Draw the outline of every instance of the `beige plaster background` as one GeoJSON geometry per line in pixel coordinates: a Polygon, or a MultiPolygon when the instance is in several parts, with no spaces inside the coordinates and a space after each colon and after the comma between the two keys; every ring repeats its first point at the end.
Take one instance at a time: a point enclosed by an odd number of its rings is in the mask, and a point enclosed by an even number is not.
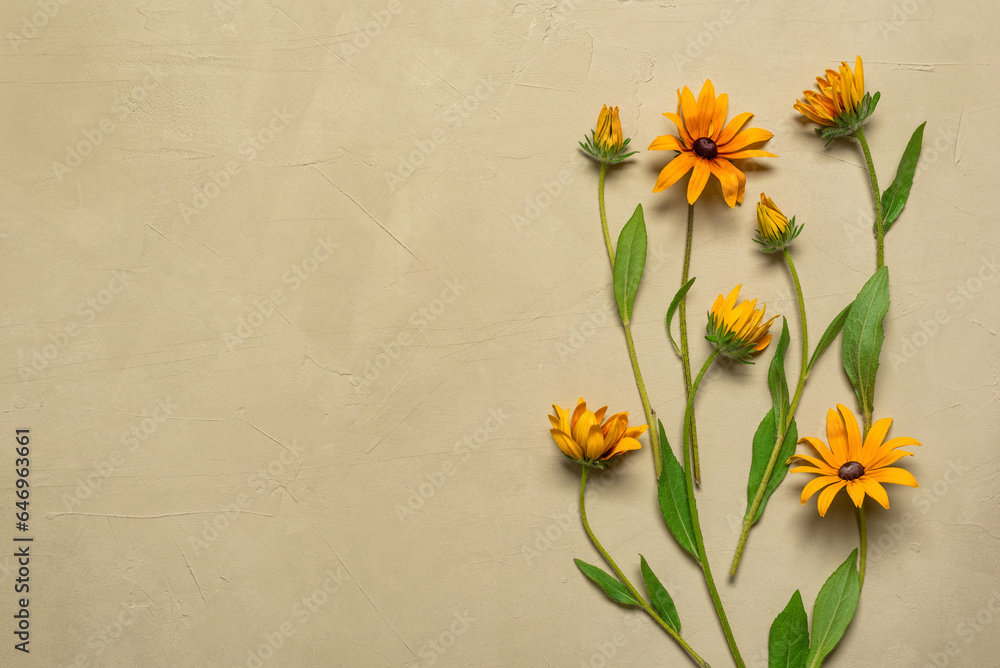
{"type": "MultiPolygon", "coordinates": [[[[660,113],[675,110],[675,89],[711,78],[730,98],[730,113],[752,110],[779,158],[748,166],[747,204],[728,210],[714,182],[698,205],[690,307],[695,361],[705,357],[701,315],[715,295],[737,283],[791,320],[790,377],[797,376],[799,336],[793,292],[785,270],[752,245],[753,203],[762,189],[807,227],[793,249],[806,292],[813,342],[874,269],[869,190],[859,150],[844,142],[827,148],[794,116],[792,102],[824,68],[863,53],[868,87],[883,96],[868,132],[884,186],[914,126],[927,120],[924,158],[908,207],[887,239],[892,295],[876,412],[925,444],[907,465],[922,488],[893,488],[891,511],[872,510],[870,567],[858,616],[828,666],[1000,666],[997,463],[1000,280],[997,190],[997,7],[987,0],[644,2],[439,2],[10,0],[2,5],[2,241],[4,370],[0,542],[13,538],[13,430],[32,429],[31,654],[13,651],[13,557],[0,558],[3,666],[687,666],[683,653],[642,614],[614,606],[575,569],[572,557],[599,562],[575,514],[578,475],[550,441],[546,412],[577,398],[642,415],[615,309],[596,208],[597,171],[576,149],[604,103],[616,104],[637,149],[674,128],[660,113]]],[[[843,497],[824,520],[797,500],[806,476],[793,476],[775,493],[734,584],[724,577],[743,514],[751,435],[768,407],[764,364],[713,373],[698,402],[705,482],[699,501],[708,548],[749,666],[765,666],[768,625],[797,587],[810,607],[824,580],[857,543],[855,520],[843,497]]],[[[681,412],[680,367],[666,340],[662,317],[680,276],[685,209],[682,188],[654,196],[651,185],[670,154],[644,151],[608,177],[608,205],[614,235],[639,201],[646,209],[650,255],[636,307],[635,338],[653,404],[675,435],[681,412]]],[[[716,666],[731,665],[699,573],[668,536],[657,513],[649,445],[593,484],[589,507],[594,528],[632,575],[643,553],[675,597],[688,639],[716,666]]],[[[834,348],[816,369],[799,410],[800,434],[823,436],[826,409],[855,402],[834,348]]]]}

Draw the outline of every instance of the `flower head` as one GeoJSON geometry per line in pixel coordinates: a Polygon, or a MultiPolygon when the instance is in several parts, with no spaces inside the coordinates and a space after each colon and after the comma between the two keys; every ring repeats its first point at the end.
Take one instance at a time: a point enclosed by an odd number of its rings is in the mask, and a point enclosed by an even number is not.
{"type": "Polygon", "coordinates": [[[753,115],[749,113],[741,113],[725,124],[729,97],[725,94],[716,97],[712,82],[707,79],[696,101],[690,89],[686,87],[678,92],[678,114],[668,112],[663,114],[677,125],[678,134],[660,136],[650,144],[649,150],[672,150],[680,152],[661,170],[653,192],[659,192],[673,185],[691,170],[692,174],[688,183],[687,200],[689,204],[694,204],[704,189],[710,175],[714,175],[721,184],[726,203],[732,207],[743,200],[746,180],[745,174],[733,164],[732,160],[753,157],[777,157],[771,153],[747,147],[765,142],[773,136],[771,132],[757,128],[741,129],[753,115]]]}
{"type": "Polygon", "coordinates": [[[798,442],[808,442],[819,454],[820,458],[794,454],[789,460],[797,459],[807,462],[812,466],[798,466],[790,472],[806,472],[820,475],[805,486],[801,495],[801,501],[804,505],[812,495],[822,489],[818,499],[818,509],[821,516],[825,515],[837,493],[845,487],[854,505],[860,508],[867,494],[885,508],[889,509],[889,499],[881,483],[892,483],[918,487],[917,482],[911,473],[901,468],[889,466],[903,457],[914,453],[897,449],[909,445],[922,445],[913,438],[899,437],[883,442],[892,422],[891,418],[876,420],[863,442],[857,421],[851,411],[838,403],[839,415],[832,409],[828,411],[827,424],[828,447],[817,438],[805,437],[798,442]]]}
{"type": "Polygon", "coordinates": [[[853,72],[846,62],[842,62],[839,71],[826,70],[826,77],[817,77],[818,91],[803,91],[804,100],[797,100],[794,107],[808,119],[824,127],[816,131],[828,142],[837,137],[852,135],[874,111],[879,98],[879,93],[875,93],[874,97],[865,92],[863,66],[861,57],[857,55],[855,67],[853,72]]]}
{"type": "Polygon", "coordinates": [[[768,332],[770,326],[777,316],[761,324],[766,307],[762,305],[761,309],[755,309],[757,300],[737,302],[741,285],[737,285],[726,297],[719,295],[708,315],[707,338],[724,355],[748,363],[752,355],[765,349],[772,337],[768,332]]]}
{"type": "Polygon", "coordinates": [[[636,152],[623,153],[631,139],[623,137],[618,107],[609,108],[606,104],[600,112],[596,128],[580,145],[588,155],[605,164],[618,164],[636,152]]]}
{"type": "Polygon", "coordinates": [[[757,213],[758,233],[755,241],[761,245],[763,250],[768,253],[781,251],[788,247],[791,242],[802,231],[802,225],[796,226],[794,217],[790,220],[785,216],[769,197],[761,193],[761,199],[757,207],[757,213]]]}
{"type": "Polygon", "coordinates": [[[606,405],[595,412],[588,411],[584,399],[580,398],[576,407],[572,413],[553,404],[556,416],[548,416],[553,428],[550,431],[558,447],[569,458],[597,468],[605,468],[607,459],[630,450],[640,449],[642,444],[636,439],[648,429],[647,425],[628,427],[628,412],[617,413],[601,423],[607,409],[606,405]]]}

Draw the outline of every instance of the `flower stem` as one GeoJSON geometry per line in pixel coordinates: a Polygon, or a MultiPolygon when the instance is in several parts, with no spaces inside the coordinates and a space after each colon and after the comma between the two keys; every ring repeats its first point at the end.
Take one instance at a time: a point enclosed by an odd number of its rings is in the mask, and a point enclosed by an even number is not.
{"type": "Polygon", "coordinates": [[[692,647],[660,617],[658,613],[647,604],[644,598],[631,583],[608,553],[592,531],[586,514],[585,497],[585,490],[589,466],[583,465],[580,490],[580,510],[582,522],[589,537],[604,559],[608,563],[642,609],[668,633],[688,654],[698,665],[706,668],[710,665],[697,654],[692,647]]]}
{"type": "MultiPolygon", "coordinates": [[[[681,351],[686,397],[690,397],[692,388],[692,377],[687,332],[686,307],[686,295],[680,299],[679,310],[681,351]]],[[[685,251],[681,281],[681,287],[688,282],[692,247],[694,223],[694,204],[689,204],[688,212],[685,251]]],[[[700,486],[701,480],[696,426],[693,412],[689,422],[686,417],[683,428],[690,435],[693,458],[694,479],[700,486]]]]}
{"type": "MultiPolygon", "coordinates": [[[[622,321],[631,362],[636,382],[649,428],[649,435],[652,448],[655,473],[658,480],[660,473],[662,459],[658,431],[655,425],[654,414],[651,408],[636,354],[629,321],[622,321]]],[[[615,260],[614,248],[609,231],[605,205],[604,189],[607,164],[602,162],[600,172],[598,191],[599,205],[601,220],[613,277],[615,260]]]]}
{"type": "Polygon", "coordinates": [[[784,253],[797,293],[802,335],[802,361],[796,390],[783,424],[776,425],[776,440],[759,486],[745,516],[741,534],[730,570],[730,576],[735,576],[751,529],[755,523],[758,510],[763,501],[763,497],[774,470],[783,444],[792,422],[809,373],[808,360],[808,337],[805,304],[800,282],[790,253],[786,247],[784,253]]]}
{"type": "MultiPolygon", "coordinates": [[[[687,492],[689,509],[692,519],[692,524],[699,561],[702,568],[706,583],[729,646],[730,651],[738,668],[745,668],[745,664],[740,653],[727,617],[712,574],[703,539],[694,492],[694,480],[691,476],[692,466],[692,450],[689,446],[688,434],[685,432],[683,455],[685,462],[685,471],[688,478],[687,492]]],[[[715,349],[708,357],[692,385],[686,406],[684,424],[689,424],[689,420],[693,415],[693,409],[694,399],[702,379],[709,368],[719,354],[719,350],[715,349]]]]}
{"type": "Polygon", "coordinates": [[[860,533],[860,555],[859,578],[859,586],[863,588],[866,566],[867,540],[867,529],[865,512],[863,506],[858,507],[858,518],[860,533]]]}
{"type": "Polygon", "coordinates": [[[855,135],[861,146],[865,157],[870,178],[876,217],[877,269],[880,269],[884,264],[884,219],[881,198],[881,192],[878,185],[877,178],[871,155],[864,131],[862,127],[858,127],[855,135]]]}

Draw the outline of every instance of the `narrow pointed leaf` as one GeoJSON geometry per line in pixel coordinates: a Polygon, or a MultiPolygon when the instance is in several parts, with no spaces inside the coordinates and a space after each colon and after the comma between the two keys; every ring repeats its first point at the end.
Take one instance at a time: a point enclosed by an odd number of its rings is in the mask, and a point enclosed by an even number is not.
{"type": "Polygon", "coordinates": [[[856,564],[858,551],[856,548],[843,564],[831,575],[822,588],[817,597],[813,613],[811,643],[807,660],[807,667],[814,668],[820,666],[827,655],[831,652],[842,637],[854,616],[860,596],[860,581],[856,564]]]}
{"type": "Polygon", "coordinates": [[[770,629],[769,644],[768,668],[805,668],[809,647],[809,636],[808,623],[800,592],[796,590],[785,609],[776,617],[770,629]]]}
{"type": "Polygon", "coordinates": [[[641,572],[652,607],[671,629],[680,635],[681,629],[681,623],[672,598],[648,565],[644,557],[640,555],[641,572]]]}
{"type": "Polygon", "coordinates": [[[681,355],[680,348],[673,338],[671,328],[673,315],[681,302],[697,278],[692,278],[681,287],[675,295],[668,307],[666,314],[666,325],[668,336],[675,351],[679,355],[681,355]]]}
{"type": "Polygon", "coordinates": [[[820,357],[841,332],[852,304],[848,304],[834,319],[830,324],[817,345],[809,362],[808,367],[810,370],[820,357]]]}
{"type": "Polygon", "coordinates": [[[642,207],[640,203],[622,230],[618,239],[613,274],[614,291],[622,322],[630,322],[634,302],[646,261],[647,239],[642,207]]]}
{"type": "Polygon", "coordinates": [[[661,474],[658,483],[658,496],[660,508],[665,522],[678,544],[688,552],[698,561],[692,520],[687,497],[687,477],[682,467],[676,458],[668,441],[661,421],[658,421],[662,457],[661,474]]]}
{"type": "Polygon", "coordinates": [[[883,320],[889,308],[888,268],[883,266],[869,280],[859,293],[851,307],[844,324],[842,340],[843,365],[858,398],[860,408],[866,414],[873,412],[875,384],[880,353],[884,337],[883,320]]]}
{"type": "Polygon", "coordinates": [[[789,343],[790,337],[786,318],[782,318],[782,331],[771,362],[768,373],[768,383],[773,403],[773,410],[778,425],[784,425],[789,408],[789,393],[784,366],[784,359],[789,343]]]}
{"type": "Polygon", "coordinates": [[[596,583],[603,589],[607,596],[616,602],[625,605],[639,605],[639,603],[624,585],[617,579],[604,571],[600,568],[587,563],[579,559],[573,559],[580,570],[590,579],[596,583]]]}
{"type": "Polygon", "coordinates": [[[923,134],[926,122],[923,122],[913,133],[902,155],[894,180],[882,195],[883,223],[883,232],[887,232],[898,217],[905,205],[909,195],[921,151],[923,134]]]}
{"type": "MultiPolygon", "coordinates": [[[[748,484],[748,512],[760,486],[778,436],[772,408],[767,414],[760,424],[753,438],[752,458],[748,484]]],[[[797,427],[793,419],[786,434],[760,504],[753,520],[753,524],[760,520],[768,500],[786,476],[788,469],[787,460],[794,454],[797,441],[797,427]]]]}

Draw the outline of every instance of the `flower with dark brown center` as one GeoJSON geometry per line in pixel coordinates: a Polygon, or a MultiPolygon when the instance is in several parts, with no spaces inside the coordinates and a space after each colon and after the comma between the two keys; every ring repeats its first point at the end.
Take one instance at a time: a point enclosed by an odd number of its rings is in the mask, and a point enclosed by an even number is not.
{"type": "Polygon", "coordinates": [[[850,461],[841,466],[838,471],[838,476],[843,480],[852,481],[857,479],[864,475],[865,471],[864,467],[858,462],[854,461],[850,461]]]}
{"type": "Polygon", "coordinates": [[[713,140],[707,137],[703,137],[696,140],[693,145],[693,149],[696,154],[703,158],[711,160],[715,159],[718,154],[718,146],[713,140]]]}
{"type": "Polygon", "coordinates": [[[807,484],[800,495],[804,505],[811,496],[819,492],[818,509],[821,516],[825,515],[837,493],[845,488],[855,506],[861,508],[866,494],[885,508],[889,509],[889,498],[883,484],[888,483],[917,487],[917,482],[907,470],[891,466],[902,457],[914,454],[898,448],[909,445],[921,445],[914,439],[905,436],[885,440],[892,421],[890,417],[877,420],[863,439],[857,420],[847,407],[838,404],[839,413],[831,408],[827,418],[827,432],[829,447],[817,438],[805,437],[799,442],[808,442],[820,456],[794,455],[789,460],[801,460],[808,464],[791,469],[792,474],[801,471],[819,475],[807,484]]]}

